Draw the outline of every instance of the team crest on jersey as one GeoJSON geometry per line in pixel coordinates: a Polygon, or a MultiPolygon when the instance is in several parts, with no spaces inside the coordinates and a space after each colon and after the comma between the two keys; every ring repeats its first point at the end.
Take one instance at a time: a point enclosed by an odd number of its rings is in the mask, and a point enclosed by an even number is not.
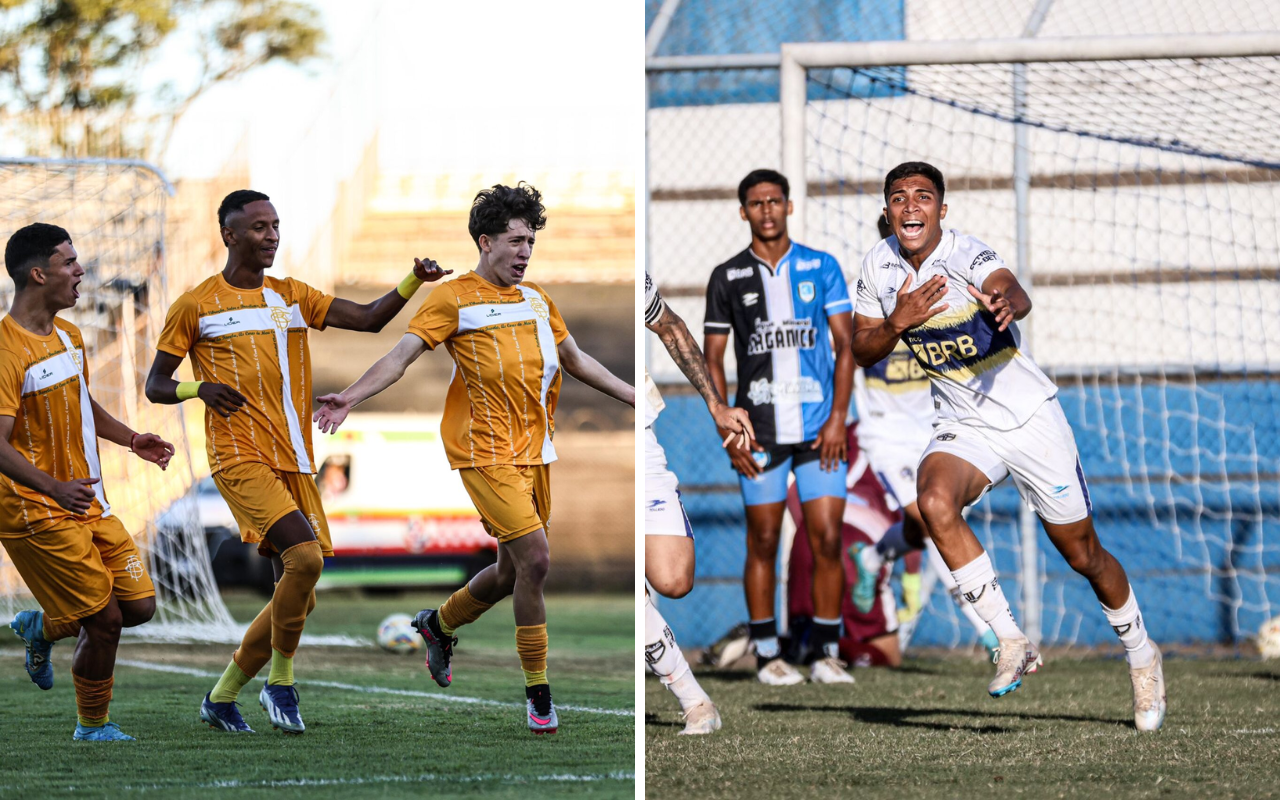
{"type": "Polygon", "coordinates": [[[140,580],[145,571],[144,565],[138,555],[134,554],[128,557],[125,566],[125,570],[136,582],[140,580]]]}
{"type": "Polygon", "coordinates": [[[82,362],[80,352],[74,348],[70,348],[67,352],[75,366],[77,371],[83,371],[82,362]]]}
{"type": "Polygon", "coordinates": [[[798,292],[800,299],[804,302],[812,302],[816,296],[816,291],[814,283],[810,281],[803,281],[798,286],[798,292]]]}
{"type": "Polygon", "coordinates": [[[546,304],[539,298],[530,299],[530,306],[533,311],[539,318],[545,322],[549,322],[549,310],[546,304]]]}
{"type": "Polygon", "coordinates": [[[288,309],[279,307],[272,307],[270,313],[273,323],[281,330],[287,330],[292,317],[291,313],[288,309]]]}

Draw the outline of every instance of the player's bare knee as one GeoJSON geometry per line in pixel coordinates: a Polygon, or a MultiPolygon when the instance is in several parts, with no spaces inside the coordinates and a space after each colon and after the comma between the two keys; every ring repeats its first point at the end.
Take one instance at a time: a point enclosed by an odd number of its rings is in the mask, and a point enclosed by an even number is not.
{"type": "Polygon", "coordinates": [[[672,599],[679,599],[685,597],[692,589],[694,584],[693,575],[677,574],[648,577],[649,582],[658,593],[665,597],[672,599]]]}
{"type": "Polygon", "coordinates": [[[156,608],[155,597],[148,597],[128,602],[120,606],[123,627],[134,627],[144,624],[153,618],[156,608]]]}
{"type": "Polygon", "coordinates": [[[1091,580],[1100,577],[1106,566],[1106,552],[1095,539],[1091,541],[1084,541],[1064,549],[1062,553],[1071,568],[1079,574],[1091,580]]]}
{"type": "Polygon", "coordinates": [[[113,602],[105,608],[81,621],[82,628],[88,637],[98,643],[106,643],[118,641],[123,625],[123,620],[120,608],[113,602]]]}
{"type": "Polygon", "coordinates": [[[544,550],[527,554],[517,566],[517,572],[520,582],[533,584],[539,586],[543,585],[549,572],[550,562],[549,552],[544,550]]]}
{"type": "Polygon", "coordinates": [[[961,512],[954,498],[949,493],[933,489],[927,489],[918,496],[917,504],[921,517],[930,531],[949,528],[961,519],[961,512]]]}

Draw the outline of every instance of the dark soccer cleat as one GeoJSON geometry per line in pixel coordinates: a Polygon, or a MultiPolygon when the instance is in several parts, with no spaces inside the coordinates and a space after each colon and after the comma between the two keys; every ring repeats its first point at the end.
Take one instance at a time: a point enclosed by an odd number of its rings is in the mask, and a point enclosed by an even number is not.
{"type": "Polygon", "coordinates": [[[300,734],[306,730],[298,708],[298,694],[295,685],[277,685],[265,684],[259,695],[260,704],[267,713],[273,728],[285,733],[300,734]]]}
{"type": "Polygon", "coordinates": [[[53,643],[43,638],[43,613],[39,610],[25,610],[18,613],[10,623],[10,627],[18,637],[24,640],[26,648],[25,667],[32,681],[42,690],[48,690],[53,686],[54,674],[49,658],[53,643]]]}
{"type": "Polygon", "coordinates": [[[451,660],[453,648],[457,641],[457,636],[445,636],[439,626],[439,615],[436,609],[423,609],[413,618],[412,625],[420,634],[426,644],[426,665],[437,684],[443,688],[451,685],[451,660]]]}
{"type": "Polygon", "coordinates": [[[206,694],[200,708],[199,717],[213,729],[231,732],[254,733],[243,718],[238,709],[238,704],[234,702],[218,703],[211,701],[210,694],[206,694]]]}
{"type": "Polygon", "coordinates": [[[529,730],[536,735],[553,734],[557,732],[558,726],[558,716],[551,698],[551,693],[547,684],[541,684],[526,688],[527,701],[526,706],[529,730]]]}

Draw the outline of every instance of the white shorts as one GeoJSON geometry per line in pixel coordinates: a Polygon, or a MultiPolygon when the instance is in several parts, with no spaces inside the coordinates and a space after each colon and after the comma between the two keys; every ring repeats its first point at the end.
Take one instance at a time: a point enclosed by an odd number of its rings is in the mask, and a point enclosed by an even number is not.
{"type": "Polygon", "coordinates": [[[995,484],[1010,474],[1022,498],[1043,521],[1056,524],[1074,523],[1092,515],[1091,503],[1072,430],[1056,398],[1050,398],[1044,402],[1022,426],[1006,432],[968,422],[941,419],[934,428],[934,436],[923,456],[939,451],[957,456],[981,470],[995,484]]]}
{"type": "Polygon", "coordinates": [[[909,448],[888,444],[867,446],[859,442],[875,475],[886,491],[886,499],[891,510],[908,507],[917,501],[917,470],[925,445],[909,448]]]}
{"type": "Polygon", "coordinates": [[[666,466],[665,454],[650,428],[646,428],[645,453],[645,535],[693,536],[692,529],[681,502],[677,478],[666,466]]]}

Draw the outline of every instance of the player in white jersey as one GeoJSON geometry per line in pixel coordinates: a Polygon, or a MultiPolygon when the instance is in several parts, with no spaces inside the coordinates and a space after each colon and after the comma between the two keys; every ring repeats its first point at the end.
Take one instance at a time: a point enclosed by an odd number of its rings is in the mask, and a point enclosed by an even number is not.
{"type": "Polygon", "coordinates": [[[943,229],[945,184],[939,169],[922,162],[906,162],[889,171],[884,184],[885,213],[894,235],[873,247],[863,261],[857,287],[853,351],[859,365],[872,365],[890,354],[900,339],[905,340],[930,379],[939,419],[919,468],[917,502],[926,525],[962,592],[999,637],[1000,651],[996,674],[988,689],[995,698],[1015,690],[1041,662],[1037,648],[1017,626],[987,555],[961,513],[990,487],[1001,469],[1008,469],[1022,498],[1039,515],[1047,535],[1071,567],[1089,580],[1108,620],[1126,648],[1134,694],[1135,726],[1143,732],[1162,726],[1166,705],[1160,651],[1148,637],[1132,590],[1121,564],[1102,547],[1092,522],[1092,509],[1073,434],[1056,398],[1057,388],[1022,349],[1016,324],[1032,309],[1029,296],[997,253],[974,237],[943,229]]]}
{"type": "MultiPolygon", "coordinates": [[[[682,505],[676,477],[667,467],[664,452],[651,427],[665,404],[646,368],[645,441],[645,580],[659,593],[670,598],[684,597],[693,587],[695,560],[692,528],[682,505]]],[[[746,410],[729,407],[717,392],[705,368],[702,352],[681,318],[666,306],[646,271],[645,320],[647,328],[657,334],[678,366],[704,399],[717,427],[738,432],[725,440],[724,445],[747,448],[754,437],[746,410]]],[[[645,653],[647,663],[664,685],[678,697],[687,722],[682,734],[707,734],[719,729],[722,723],[714,704],[697,683],[666,622],[652,602],[646,586],[645,603],[645,653]]]]}

